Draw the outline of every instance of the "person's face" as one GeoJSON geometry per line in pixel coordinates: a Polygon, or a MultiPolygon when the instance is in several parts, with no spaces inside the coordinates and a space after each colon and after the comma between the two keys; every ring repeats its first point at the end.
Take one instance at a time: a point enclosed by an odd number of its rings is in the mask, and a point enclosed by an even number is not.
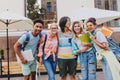
{"type": "Polygon", "coordinates": [[[71,24],[70,18],[69,20],[68,18],[65,26],[65,27],[69,28],[71,24]]]}
{"type": "Polygon", "coordinates": [[[82,27],[78,24],[76,24],[78,23],[74,24],[73,28],[74,26],[73,30],[74,30],[76,34],[80,34],[82,30],[82,27]]]}
{"type": "Polygon", "coordinates": [[[87,30],[91,32],[91,33],[94,32],[95,28],[96,30],[96,25],[95,25],[91,22],[89,22],[85,25],[87,26],[87,30]]]}
{"type": "Polygon", "coordinates": [[[40,23],[36,23],[33,27],[33,31],[35,34],[36,35],[37,35],[42,31],[43,27],[44,26],[40,23]]]}
{"type": "Polygon", "coordinates": [[[52,34],[56,34],[58,31],[58,27],[56,25],[52,25],[50,28],[52,34]]]}

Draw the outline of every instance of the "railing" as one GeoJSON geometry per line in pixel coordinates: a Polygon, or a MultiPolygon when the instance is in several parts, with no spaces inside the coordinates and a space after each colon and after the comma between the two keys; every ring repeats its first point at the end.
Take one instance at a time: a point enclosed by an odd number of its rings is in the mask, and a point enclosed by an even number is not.
{"type": "Polygon", "coordinates": [[[3,71],[2,68],[2,61],[4,58],[4,50],[2,49],[0,49],[0,74],[1,76],[3,71]]]}
{"type": "MultiPolygon", "coordinates": [[[[21,74],[22,74],[22,70],[20,64],[17,63],[17,61],[14,61],[10,62],[10,69],[9,67],[10,71],[10,75],[21,74]]],[[[1,71],[2,69],[2,75],[7,75],[7,68],[8,70],[7,66],[7,62],[3,62],[2,67],[1,71]]],[[[41,75],[42,73],[46,73],[46,71],[43,64],[42,65],[38,63],[37,64],[39,67],[41,75]]],[[[101,64],[99,60],[97,63],[97,69],[101,69],[101,64]]],[[[80,70],[80,66],[78,62],[77,69],[78,70],[80,70]]],[[[58,65],[56,71],[59,72],[58,65]]]]}

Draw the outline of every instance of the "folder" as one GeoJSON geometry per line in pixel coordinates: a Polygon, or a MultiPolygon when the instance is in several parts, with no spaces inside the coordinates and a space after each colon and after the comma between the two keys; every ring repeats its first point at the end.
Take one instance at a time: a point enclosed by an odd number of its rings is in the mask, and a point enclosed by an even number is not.
{"type": "Polygon", "coordinates": [[[89,33],[86,33],[80,36],[79,37],[79,38],[81,42],[85,42],[90,43],[91,42],[89,33]]]}
{"type": "MultiPolygon", "coordinates": [[[[27,61],[31,61],[34,60],[33,53],[32,55],[32,50],[24,50],[26,51],[21,51],[22,55],[27,61]]],[[[17,54],[16,53],[17,62],[20,63],[21,63],[21,61],[17,54]]]]}

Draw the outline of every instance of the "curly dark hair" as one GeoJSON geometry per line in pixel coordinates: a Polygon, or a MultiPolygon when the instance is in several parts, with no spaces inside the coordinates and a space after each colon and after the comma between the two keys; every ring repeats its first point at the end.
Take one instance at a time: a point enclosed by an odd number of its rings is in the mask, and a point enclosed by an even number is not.
{"type": "Polygon", "coordinates": [[[38,18],[36,19],[34,19],[33,22],[34,26],[36,23],[41,23],[43,26],[44,24],[43,20],[42,20],[38,18]]]}

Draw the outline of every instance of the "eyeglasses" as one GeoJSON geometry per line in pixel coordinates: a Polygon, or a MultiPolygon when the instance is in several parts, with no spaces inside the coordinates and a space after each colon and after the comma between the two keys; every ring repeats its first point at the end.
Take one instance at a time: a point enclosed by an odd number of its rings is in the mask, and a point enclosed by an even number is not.
{"type": "Polygon", "coordinates": [[[50,28],[53,29],[59,29],[57,28],[50,28]]]}

